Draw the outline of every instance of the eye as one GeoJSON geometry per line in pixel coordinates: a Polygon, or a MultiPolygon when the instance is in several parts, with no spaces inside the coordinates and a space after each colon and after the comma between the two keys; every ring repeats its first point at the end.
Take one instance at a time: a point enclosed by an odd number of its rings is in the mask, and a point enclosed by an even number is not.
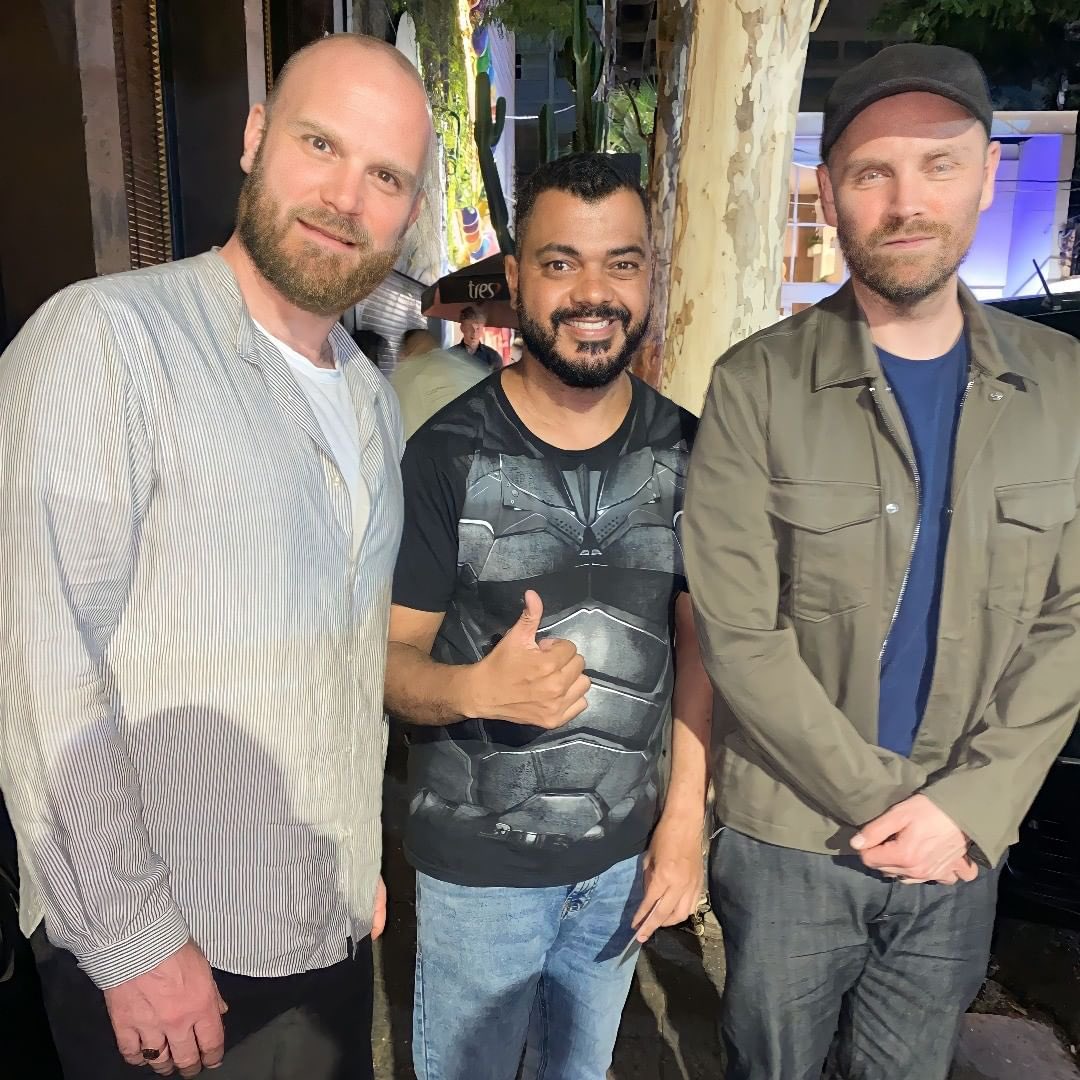
{"type": "Polygon", "coordinates": [[[939,160],[932,165],[932,172],[936,174],[943,174],[953,171],[953,162],[946,160],[939,160]]]}
{"type": "Polygon", "coordinates": [[[555,259],[544,264],[545,269],[558,273],[571,269],[570,265],[567,261],[555,259]]]}
{"type": "Polygon", "coordinates": [[[396,189],[400,189],[402,185],[400,180],[395,174],[384,169],[378,170],[375,174],[377,179],[388,186],[396,189]]]}
{"type": "Polygon", "coordinates": [[[321,136],[315,135],[306,136],[306,140],[315,151],[321,154],[326,154],[332,152],[332,147],[328,140],[321,136]]]}
{"type": "Polygon", "coordinates": [[[640,264],[632,260],[621,260],[614,264],[612,269],[616,272],[622,274],[632,274],[640,271],[640,264]]]}
{"type": "Polygon", "coordinates": [[[857,178],[857,182],[861,183],[872,182],[883,177],[884,174],[879,170],[874,169],[863,171],[857,178]]]}

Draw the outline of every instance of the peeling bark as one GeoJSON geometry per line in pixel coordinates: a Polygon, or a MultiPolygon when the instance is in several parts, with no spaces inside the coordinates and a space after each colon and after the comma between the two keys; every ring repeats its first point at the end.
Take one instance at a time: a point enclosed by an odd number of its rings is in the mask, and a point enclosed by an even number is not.
{"type": "Polygon", "coordinates": [[[635,373],[656,387],[660,388],[663,369],[663,345],[666,329],[677,194],[676,190],[684,108],[683,88],[687,85],[687,62],[696,0],[659,0],[657,7],[657,67],[658,71],[656,117],[651,141],[649,187],[653,246],[655,253],[651,331],[634,366],[635,373]]]}
{"type": "Polygon", "coordinates": [[[664,327],[662,362],[645,352],[642,373],[683,406],[699,414],[713,363],[729,346],[779,318],[783,242],[789,195],[788,180],[800,91],[810,28],[816,11],[812,0],[660,0],[658,64],[662,72],[651,183],[658,263],[654,325],[664,327]]]}

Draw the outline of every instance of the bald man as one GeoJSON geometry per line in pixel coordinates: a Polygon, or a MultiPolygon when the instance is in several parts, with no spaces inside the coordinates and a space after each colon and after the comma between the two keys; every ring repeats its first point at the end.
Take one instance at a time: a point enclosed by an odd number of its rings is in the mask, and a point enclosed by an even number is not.
{"type": "Polygon", "coordinates": [[[274,1080],[371,1077],[372,940],[384,923],[379,817],[385,737],[382,698],[391,579],[401,528],[401,424],[393,392],[336,323],[387,274],[417,213],[432,134],[425,89],[406,59],[379,41],[343,34],[312,45],[290,60],[269,103],[251,109],[242,150],[243,185],[234,234],[223,248],[177,263],[72,285],[44,304],[0,360],[0,631],[0,782],[17,831],[23,874],[22,927],[31,938],[67,1080],[102,1080],[218,1068],[217,1077],[274,1080]]]}

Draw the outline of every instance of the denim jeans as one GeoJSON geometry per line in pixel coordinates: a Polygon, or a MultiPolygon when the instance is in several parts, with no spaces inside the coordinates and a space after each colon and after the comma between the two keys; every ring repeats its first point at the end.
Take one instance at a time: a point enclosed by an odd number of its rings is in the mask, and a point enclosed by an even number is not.
{"type": "Polygon", "coordinates": [[[812,853],[766,844],[726,827],[713,842],[710,870],[711,900],[723,930],[727,965],[722,1028],[728,1059],[727,1080],[820,1080],[825,1057],[833,1050],[835,1075],[840,1080],[946,1080],[962,1016],[979,990],[986,973],[996,901],[998,871],[981,868],[975,881],[953,885],[904,885],[865,868],[857,857],[812,853]]]}
{"type": "Polygon", "coordinates": [[[604,1080],[639,951],[630,922],[642,898],[641,856],[618,863],[595,878],[571,885],[537,888],[467,887],[417,874],[418,933],[414,1009],[414,1067],[418,1080],[514,1080],[525,1056],[521,1076],[530,1080],[604,1080]]]}

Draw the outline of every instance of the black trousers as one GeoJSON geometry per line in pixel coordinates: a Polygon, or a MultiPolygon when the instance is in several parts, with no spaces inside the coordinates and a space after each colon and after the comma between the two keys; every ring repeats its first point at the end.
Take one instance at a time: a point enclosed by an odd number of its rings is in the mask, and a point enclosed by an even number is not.
{"type": "MultiPolygon", "coordinates": [[[[214,974],[220,993],[230,1008],[223,1018],[227,1049],[221,1068],[203,1074],[216,1080],[373,1080],[371,1033],[373,994],[373,969],[370,937],[356,947],[355,956],[330,967],[285,977],[252,978],[215,970],[214,974]]],[[[65,1080],[145,1080],[154,1075],[149,1069],[126,1065],[119,1053],[102,993],[78,967],[73,955],[50,944],[41,926],[31,938],[47,1010],[65,1080]]]]}

